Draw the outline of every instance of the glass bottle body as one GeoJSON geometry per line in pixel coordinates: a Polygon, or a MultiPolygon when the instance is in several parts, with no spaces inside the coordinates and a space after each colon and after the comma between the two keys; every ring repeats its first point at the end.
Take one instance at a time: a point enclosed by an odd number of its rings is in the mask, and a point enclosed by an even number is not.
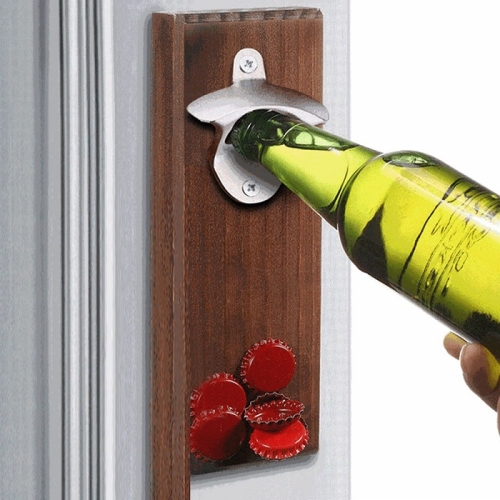
{"type": "Polygon", "coordinates": [[[357,267],[383,283],[407,296],[438,317],[458,333],[470,340],[478,341],[500,357],[500,197],[435,158],[416,152],[407,151],[381,155],[376,152],[278,114],[260,111],[246,117],[233,131],[233,144],[244,154],[260,162],[331,224],[337,228],[346,253],[357,267]]]}
{"type": "Polygon", "coordinates": [[[497,195],[435,159],[417,153],[404,152],[381,156],[367,163],[347,185],[341,199],[336,217],[340,235],[345,250],[357,267],[416,301],[469,340],[475,340],[485,345],[498,355],[500,354],[500,200],[497,195]]]}

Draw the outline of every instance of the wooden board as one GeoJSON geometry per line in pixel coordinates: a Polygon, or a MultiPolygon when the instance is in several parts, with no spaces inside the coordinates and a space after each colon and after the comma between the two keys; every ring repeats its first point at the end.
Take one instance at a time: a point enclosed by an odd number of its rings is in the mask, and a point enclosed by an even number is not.
{"type": "MultiPolygon", "coordinates": [[[[285,390],[286,395],[300,400],[307,406],[304,415],[310,433],[310,442],[305,452],[314,452],[318,449],[319,415],[320,250],[320,218],[283,186],[272,200],[257,206],[242,205],[232,201],[220,188],[210,169],[214,127],[198,122],[186,113],[186,106],[198,97],[231,85],[233,57],[243,47],[255,48],[263,55],[269,82],[300,91],[318,100],[322,98],[322,15],[317,9],[256,10],[216,13],[154,14],[152,20],[152,141],[151,196],[151,493],[153,498],[189,498],[189,473],[218,469],[220,465],[201,466],[189,457],[189,397],[192,389],[215,372],[235,372],[245,351],[255,342],[268,338],[279,338],[289,344],[296,356],[297,368],[294,379],[285,390]]],[[[229,462],[234,467],[256,459],[251,451],[245,450],[229,462]]]]}

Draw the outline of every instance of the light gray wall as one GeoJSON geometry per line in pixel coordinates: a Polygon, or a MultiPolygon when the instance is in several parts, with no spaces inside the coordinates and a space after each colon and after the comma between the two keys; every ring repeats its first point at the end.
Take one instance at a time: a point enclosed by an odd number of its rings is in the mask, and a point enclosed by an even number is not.
{"type": "Polygon", "coordinates": [[[50,1],[21,0],[17,2],[0,2],[0,140],[0,453],[0,499],[60,498],[62,481],[61,440],[62,417],[61,394],[61,180],[60,167],[59,65],[58,14],[57,9],[48,10],[50,1]]]}
{"type": "Polygon", "coordinates": [[[42,488],[40,451],[44,437],[38,425],[43,416],[39,403],[45,389],[43,379],[46,344],[43,337],[44,331],[40,323],[41,251],[40,235],[42,222],[40,218],[42,177],[41,172],[41,150],[40,93],[35,83],[40,73],[38,12],[32,1],[2,2],[0,6],[0,69],[0,306],[0,471],[0,498],[37,498],[42,488]]]}
{"type": "MultiPolygon", "coordinates": [[[[149,201],[149,128],[150,52],[150,15],[156,11],[179,12],[197,10],[242,8],[236,1],[218,0],[207,3],[203,0],[184,1],[126,0],[114,3],[114,58],[116,137],[115,149],[116,159],[117,314],[116,333],[117,392],[116,413],[117,498],[124,499],[146,498],[148,482],[148,421],[149,289],[148,277],[149,201]]],[[[194,479],[192,483],[192,498],[197,499],[241,498],[340,499],[349,497],[349,470],[348,313],[347,264],[338,245],[337,235],[330,227],[324,231],[321,400],[321,450],[317,456],[290,463],[257,468],[245,473],[229,473],[194,479]]],[[[300,2],[301,6],[321,8],[324,16],[325,42],[325,103],[333,117],[326,128],[346,135],[348,130],[348,0],[308,0],[300,2]]],[[[296,6],[296,1],[250,1],[244,6],[262,8],[296,6]]]]}

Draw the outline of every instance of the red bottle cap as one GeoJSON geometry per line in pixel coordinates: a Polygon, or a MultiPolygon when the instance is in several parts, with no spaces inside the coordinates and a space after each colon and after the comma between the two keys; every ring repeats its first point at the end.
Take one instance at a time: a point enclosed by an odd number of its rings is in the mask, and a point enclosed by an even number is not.
{"type": "Polygon", "coordinates": [[[247,351],[242,360],[240,370],[240,374],[243,382],[251,388],[261,392],[272,392],[281,390],[289,384],[293,377],[295,370],[295,357],[292,351],[285,343],[280,340],[274,339],[268,339],[255,344],[247,351]]]}
{"type": "Polygon", "coordinates": [[[264,393],[260,394],[254,399],[253,399],[251,403],[256,404],[261,404],[266,403],[277,400],[286,400],[290,399],[282,393],[278,392],[267,392],[269,393],[264,393]]]}
{"type": "Polygon", "coordinates": [[[307,444],[309,436],[307,428],[301,419],[275,432],[269,432],[259,429],[253,430],[249,440],[250,447],[256,454],[267,460],[281,460],[293,457],[302,451],[307,444]]]}
{"type": "Polygon", "coordinates": [[[267,431],[275,431],[287,426],[299,420],[304,410],[304,404],[299,401],[283,397],[266,402],[261,403],[257,400],[252,402],[245,410],[244,415],[245,419],[251,427],[261,429],[267,431]]]}
{"type": "Polygon", "coordinates": [[[247,400],[244,388],[235,379],[232,375],[225,373],[217,373],[210,377],[191,393],[190,402],[191,416],[196,417],[204,411],[209,410],[216,409],[222,406],[230,407],[241,415],[246,405],[247,400]]]}
{"type": "Polygon", "coordinates": [[[238,452],[245,440],[247,432],[245,424],[240,414],[227,407],[202,412],[194,421],[190,430],[190,445],[191,453],[195,454],[197,458],[212,461],[219,461],[229,459],[238,452]]]}

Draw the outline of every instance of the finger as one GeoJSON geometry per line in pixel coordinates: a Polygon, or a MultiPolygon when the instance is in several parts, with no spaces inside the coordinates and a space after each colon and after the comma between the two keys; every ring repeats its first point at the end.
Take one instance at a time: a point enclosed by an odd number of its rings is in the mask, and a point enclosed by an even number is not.
{"type": "Polygon", "coordinates": [[[461,349],[459,358],[465,381],[471,390],[490,406],[496,410],[500,396],[500,386],[499,382],[500,376],[500,365],[492,354],[484,347],[478,344],[472,343],[468,343],[461,349]]]}
{"type": "Polygon", "coordinates": [[[462,349],[467,343],[467,342],[460,337],[455,334],[451,332],[446,335],[444,339],[443,344],[447,352],[453,357],[458,360],[462,349]]]}

